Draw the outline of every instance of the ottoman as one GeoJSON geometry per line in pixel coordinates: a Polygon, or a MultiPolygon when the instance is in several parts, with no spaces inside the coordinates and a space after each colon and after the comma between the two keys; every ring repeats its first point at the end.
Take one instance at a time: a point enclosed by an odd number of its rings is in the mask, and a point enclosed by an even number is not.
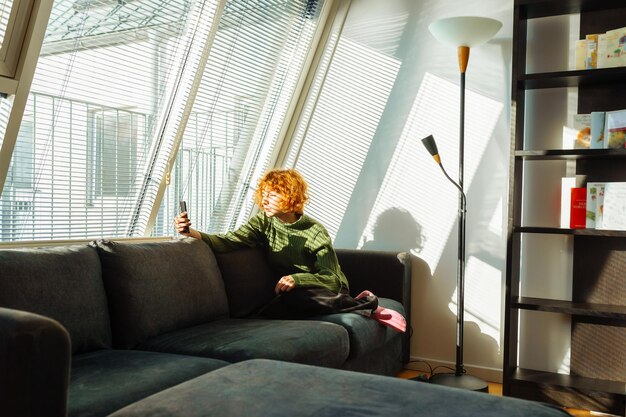
{"type": "Polygon", "coordinates": [[[155,394],[115,412],[109,417],[197,417],[220,416],[262,417],[271,416],[288,417],[311,416],[427,416],[431,417],[448,416],[477,416],[562,417],[570,415],[558,408],[530,401],[491,395],[396,378],[262,359],[253,359],[224,367],[155,394]]]}

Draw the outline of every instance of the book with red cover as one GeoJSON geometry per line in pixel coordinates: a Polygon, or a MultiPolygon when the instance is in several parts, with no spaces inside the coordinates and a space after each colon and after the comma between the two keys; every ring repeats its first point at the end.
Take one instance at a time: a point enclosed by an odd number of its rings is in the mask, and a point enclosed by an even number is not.
{"type": "Polygon", "coordinates": [[[570,202],[571,206],[570,215],[570,228],[575,229],[584,229],[586,226],[586,209],[587,189],[585,188],[576,187],[571,189],[571,198],[570,202]]]}

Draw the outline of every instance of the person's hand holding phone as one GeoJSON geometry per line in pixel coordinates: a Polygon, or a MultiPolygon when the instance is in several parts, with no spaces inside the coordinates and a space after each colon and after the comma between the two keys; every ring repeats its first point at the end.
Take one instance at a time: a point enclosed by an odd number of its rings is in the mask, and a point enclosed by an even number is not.
{"type": "Polygon", "coordinates": [[[177,232],[182,235],[187,236],[191,236],[191,228],[190,230],[191,223],[188,217],[187,212],[187,206],[185,201],[180,201],[180,213],[175,217],[174,221],[174,225],[177,232]]]}

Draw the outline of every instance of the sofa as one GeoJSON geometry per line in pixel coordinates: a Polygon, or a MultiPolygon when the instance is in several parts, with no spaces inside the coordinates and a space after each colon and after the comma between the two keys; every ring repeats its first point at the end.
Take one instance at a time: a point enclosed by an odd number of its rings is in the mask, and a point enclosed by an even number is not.
{"type": "MultiPolygon", "coordinates": [[[[136,243],[101,240],[87,244],[0,250],[0,415],[9,417],[104,416],[181,384],[232,365],[259,359],[313,367],[394,376],[408,360],[410,333],[402,334],[357,313],[327,315],[304,320],[270,320],[257,317],[254,313],[274,297],[273,289],[277,279],[259,249],[250,249],[215,255],[204,242],[187,238],[178,240],[136,243]]],[[[381,305],[404,313],[410,330],[411,261],[408,254],[370,251],[338,250],[339,261],[350,282],[353,295],[367,288],[380,296],[381,305]]]]}

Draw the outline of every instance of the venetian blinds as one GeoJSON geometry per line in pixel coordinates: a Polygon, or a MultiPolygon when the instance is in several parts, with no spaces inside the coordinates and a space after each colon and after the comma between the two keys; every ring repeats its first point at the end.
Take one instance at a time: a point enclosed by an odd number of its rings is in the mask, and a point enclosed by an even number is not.
{"type": "Polygon", "coordinates": [[[173,234],[172,219],[181,196],[189,202],[195,226],[204,230],[230,227],[250,214],[250,188],[271,162],[290,104],[305,67],[319,21],[320,0],[59,0],[55,1],[0,202],[0,240],[62,240],[173,234]],[[166,179],[169,187],[163,192],[166,179]]]}
{"type": "Polygon", "coordinates": [[[164,175],[164,168],[155,163],[167,152],[183,116],[194,74],[203,68],[201,56],[223,1],[176,0],[55,0],[24,115],[1,198],[0,240],[39,240],[137,236],[143,234],[146,223],[143,206],[155,203],[149,188],[164,175]]]}
{"type": "Polygon", "coordinates": [[[313,46],[314,35],[318,26],[322,0],[231,0],[226,3],[178,154],[178,158],[172,167],[172,182],[166,193],[154,233],[159,234],[173,233],[172,220],[178,209],[178,199],[187,199],[191,219],[194,227],[204,231],[221,232],[232,228],[247,219],[252,209],[252,192],[259,177],[271,164],[291,101],[296,93],[299,79],[306,73],[306,59],[313,46]]]}
{"type": "Polygon", "coordinates": [[[344,222],[347,214],[352,212],[351,205],[360,205],[370,197],[373,189],[363,181],[368,170],[379,172],[384,167],[367,167],[368,159],[373,162],[381,157],[382,147],[375,142],[383,140],[380,131],[389,127],[381,122],[402,63],[391,54],[384,53],[359,40],[359,34],[336,25],[331,35],[298,122],[292,141],[292,147],[286,159],[286,165],[298,169],[308,181],[310,188],[310,202],[307,206],[307,212],[325,225],[337,246],[356,247],[358,241],[351,240],[355,234],[352,230],[344,233],[345,239],[340,238],[342,226],[355,224],[354,219],[344,222]]]}

